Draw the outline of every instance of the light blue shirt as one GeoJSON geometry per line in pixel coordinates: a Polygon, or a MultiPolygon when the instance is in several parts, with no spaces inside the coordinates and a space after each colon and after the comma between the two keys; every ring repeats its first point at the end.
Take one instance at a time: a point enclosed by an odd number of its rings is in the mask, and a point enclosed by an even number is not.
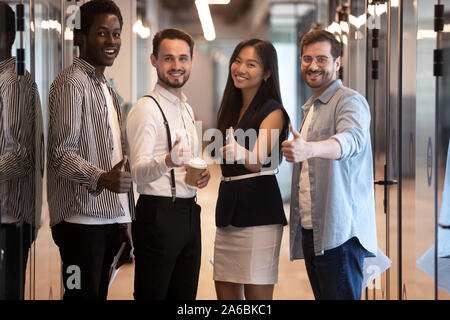
{"type": "MultiPolygon", "coordinates": [[[[377,244],[375,211],[373,165],[370,134],[370,110],[367,101],[357,92],[343,86],[341,80],[336,80],[325,92],[315,99],[311,97],[302,107],[305,117],[313,104],[315,109],[307,134],[307,142],[327,140],[332,137],[339,142],[342,151],[341,158],[337,160],[331,160],[319,158],[308,159],[311,193],[311,215],[313,230],[315,255],[321,255],[324,251],[340,246],[352,237],[357,237],[362,246],[368,251],[367,256],[375,256],[377,251],[377,244]]],[[[299,195],[299,183],[301,168],[301,163],[295,163],[293,171],[291,194],[290,219],[290,256],[291,260],[303,258],[301,225],[299,195]]]]}

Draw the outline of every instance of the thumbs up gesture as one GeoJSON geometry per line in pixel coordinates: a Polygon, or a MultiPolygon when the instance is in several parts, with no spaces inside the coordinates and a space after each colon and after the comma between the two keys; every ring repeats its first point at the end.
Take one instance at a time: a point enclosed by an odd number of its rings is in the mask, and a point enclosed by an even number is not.
{"type": "Polygon", "coordinates": [[[113,167],[112,170],[115,170],[124,171],[126,162],[127,162],[127,157],[128,156],[124,155],[122,160],[113,167]]]}
{"type": "Polygon", "coordinates": [[[238,143],[237,142],[234,138],[234,131],[233,127],[230,127],[227,131],[227,145],[221,148],[221,151],[223,155],[223,158],[225,158],[226,163],[233,163],[236,161],[242,160],[246,158],[247,150],[238,143]]]}
{"type": "Polygon", "coordinates": [[[132,179],[130,173],[124,170],[127,161],[127,157],[128,156],[124,155],[123,159],[118,163],[108,172],[103,173],[98,180],[98,184],[111,191],[117,193],[124,193],[128,192],[131,188],[132,184],[132,179]]]}
{"type": "Polygon", "coordinates": [[[308,143],[303,139],[298,131],[294,128],[292,124],[290,124],[290,130],[293,135],[293,140],[286,140],[282,142],[281,146],[282,146],[281,150],[284,156],[288,162],[295,163],[300,162],[306,160],[311,157],[309,153],[308,143]]]}
{"type": "Polygon", "coordinates": [[[176,139],[172,147],[172,148],[171,152],[166,155],[166,163],[168,167],[180,167],[188,164],[190,159],[191,159],[191,153],[190,148],[183,145],[182,142],[182,138],[183,137],[178,134],[176,134],[176,139]]]}

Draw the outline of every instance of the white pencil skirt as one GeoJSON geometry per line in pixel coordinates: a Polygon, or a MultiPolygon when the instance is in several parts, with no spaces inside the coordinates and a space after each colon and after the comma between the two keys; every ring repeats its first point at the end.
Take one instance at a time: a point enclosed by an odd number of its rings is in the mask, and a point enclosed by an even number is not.
{"type": "Polygon", "coordinates": [[[214,252],[214,281],[221,281],[244,284],[256,284],[261,285],[272,284],[276,284],[278,280],[278,269],[280,249],[283,231],[283,225],[268,225],[242,228],[231,226],[216,228],[216,234],[214,252]]]}

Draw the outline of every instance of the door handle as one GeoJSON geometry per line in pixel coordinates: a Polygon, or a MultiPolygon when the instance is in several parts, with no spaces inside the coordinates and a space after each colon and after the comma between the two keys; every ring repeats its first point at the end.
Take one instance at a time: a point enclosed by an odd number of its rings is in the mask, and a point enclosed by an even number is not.
{"type": "Polygon", "coordinates": [[[0,249],[0,271],[2,270],[4,258],[4,253],[5,253],[4,249],[0,249]]]}
{"type": "Polygon", "coordinates": [[[374,180],[374,184],[379,185],[383,185],[385,186],[398,184],[398,181],[396,180],[376,180],[375,182],[374,180]]]}

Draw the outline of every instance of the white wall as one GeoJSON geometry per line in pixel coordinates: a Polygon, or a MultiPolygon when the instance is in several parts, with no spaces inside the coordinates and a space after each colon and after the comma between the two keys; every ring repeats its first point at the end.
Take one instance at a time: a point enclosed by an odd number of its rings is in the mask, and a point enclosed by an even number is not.
{"type": "Polygon", "coordinates": [[[214,109],[214,66],[213,61],[209,52],[201,52],[196,45],[194,48],[193,60],[193,64],[190,78],[184,88],[184,92],[188,99],[188,102],[192,107],[195,113],[196,120],[202,121],[203,130],[213,127],[215,124],[215,120],[216,116],[213,111],[214,109]]]}

